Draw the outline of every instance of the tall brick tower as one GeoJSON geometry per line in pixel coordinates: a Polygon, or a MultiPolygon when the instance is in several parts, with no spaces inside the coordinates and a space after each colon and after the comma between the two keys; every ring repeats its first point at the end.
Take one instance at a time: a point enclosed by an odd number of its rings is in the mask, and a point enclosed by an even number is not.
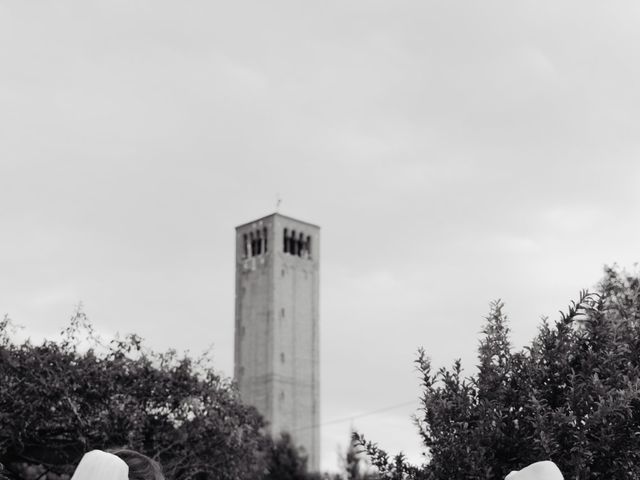
{"type": "Polygon", "coordinates": [[[303,447],[308,457],[308,466],[311,471],[319,470],[319,227],[276,213],[236,227],[235,361],[235,376],[243,401],[256,407],[269,422],[271,434],[275,436],[282,432],[289,432],[295,444],[303,447]]]}

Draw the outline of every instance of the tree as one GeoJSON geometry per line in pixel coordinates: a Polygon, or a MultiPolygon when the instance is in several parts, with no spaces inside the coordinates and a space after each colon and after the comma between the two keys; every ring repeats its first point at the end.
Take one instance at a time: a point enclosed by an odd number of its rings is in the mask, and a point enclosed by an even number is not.
{"type": "Polygon", "coordinates": [[[210,366],[206,356],[198,359],[178,355],[173,351],[157,353],[147,349],[136,335],[104,342],[95,335],[84,313],[77,311],[59,342],[46,341],[38,346],[28,342],[18,345],[12,342],[9,333],[10,322],[6,317],[0,324],[0,460],[13,474],[23,478],[35,475],[57,480],[59,474],[68,475],[83,453],[94,448],[127,447],[143,452],[161,462],[168,479],[185,480],[226,479],[230,480],[259,478],[265,467],[265,453],[270,441],[263,432],[264,422],[256,410],[241,403],[231,381],[220,376],[210,366]],[[88,348],[79,347],[88,342],[88,348]]]}
{"type": "Polygon", "coordinates": [[[342,461],[344,473],[344,480],[373,480],[377,478],[377,475],[371,471],[370,465],[366,453],[353,437],[353,433],[352,431],[349,444],[344,454],[342,461]]]}
{"type": "Polygon", "coordinates": [[[545,319],[530,346],[515,352],[510,345],[508,324],[501,302],[494,302],[486,321],[478,351],[478,369],[475,375],[463,379],[460,361],[456,361],[451,369],[443,368],[434,373],[427,355],[421,350],[416,361],[422,385],[421,407],[416,418],[418,430],[429,459],[424,466],[409,466],[401,455],[393,459],[359,434],[354,437],[365,447],[384,478],[439,479],[503,479],[508,472],[538,460],[550,459],[557,463],[566,478],[640,478],[640,278],[613,268],[606,268],[604,278],[593,293],[584,292],[554,324],[545,319]]]}
{"type": "Polygon", "coordinates": [[[302,451],[293,444],[291,437],[288,433],[283,433],[271,442],[267,457],[267,466],[264,480],[306,480],[310,477],[307,468],[307,458],[302,451]]]}

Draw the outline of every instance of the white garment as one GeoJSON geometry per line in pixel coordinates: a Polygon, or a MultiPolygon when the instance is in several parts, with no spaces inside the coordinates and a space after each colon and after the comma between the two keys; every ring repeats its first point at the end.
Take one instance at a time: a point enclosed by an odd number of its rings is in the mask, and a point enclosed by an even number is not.
{"type": "Polygon", "coordinates": [[[115,455],[99,450],[94,450],[87,453],[83,456],[74,473],[71,480],[128,480],[129,467],[123,460],[115,455]]]}
{"type": "Polygon", "coordinates": [[[505,477],[505,480],[563,480],[563,476],[558,467],[552,461],[540,461],[532,464],[518,471],[513,471],[505,477]]]}

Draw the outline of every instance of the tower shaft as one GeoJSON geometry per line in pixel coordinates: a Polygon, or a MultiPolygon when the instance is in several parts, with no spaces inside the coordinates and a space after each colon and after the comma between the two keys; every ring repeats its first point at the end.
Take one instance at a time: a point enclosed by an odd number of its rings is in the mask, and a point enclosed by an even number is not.
{"type": "Polygon", "coordinates": [[[302,447],[308,457],[308,466],[311,471],[318,471],[319,465],[319,227],[277,213],[236,228],[235,367],[235,376],[243,401],[256,407],[267,420],[271,434],[275,436],[282,432],[290,433],[295,444],[302,447]]]}

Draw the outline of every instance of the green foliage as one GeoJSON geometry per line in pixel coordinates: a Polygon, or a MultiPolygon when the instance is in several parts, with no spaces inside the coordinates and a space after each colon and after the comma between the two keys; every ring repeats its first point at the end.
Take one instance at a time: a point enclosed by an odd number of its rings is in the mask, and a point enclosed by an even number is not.
{"type": "Polygon", "coordinates": [[[493,303],[487,317],[478,351],[478,372],[473,376],[463,379],[461,364],[457,360],[451,369],[444,368],[434,372],[424,351],[420,351],[416,361],[422,385],[421,407],[415,420],[429,461],[421,466],[410,466],[401,455],[393,459],[361,435],[355,437],[365,448],[385,479],[503,479],[508,472],[539,460],[550,459],[557,463],[566,478],[640,478],[640,278],[608,267],[603,280],[595,293],[583,292],[553,326],[545,319],[531,345],[520,351],[514,351],[510,345],[508,324],[501,301],[493,303]]]}
{"type": "Polygon", "coordinates": [[[294,445],[288,433],[282,433],[280,437],[272,441],[268,453],[268,464],[264,478],[266,480],[306,480],[309,476],[307,469],[307,459],[303,452],[294,445]]]}
{"type": "Polygon", "coordinates": [[[29,465],[38,467],[37,475],[56,479],[58,474],[69,474],[83,453],[94,448],[128,447],[143,452],[161,462],[167,477],[176,480],[203,479],[258,479],[264,470],[269,440],[263,433],[263,420],[254,409],[241,404],[230,381],[217,375],[207,362],[206,356],[196,360],[170,352],[157,354],[145,348],[140,338],[133,335],[103,343],[94,333],[84,314],[79,310],[73,317],[60,342],[45,341],[42,345],[14,344],[9,336],[10,322],[6,317],[0,324],[0,461],[15,475],[27,478],[29,465]]]}
{"type": "Polygon", "coordinates": [[[346,450],[342,460],[344,475],[343,474],[344,480],[374,480],[378,478],[376,473],[372,471],[372,470],[365,451],[357,440],[357,436],[352,432],[348,448],[346,450]]]}

